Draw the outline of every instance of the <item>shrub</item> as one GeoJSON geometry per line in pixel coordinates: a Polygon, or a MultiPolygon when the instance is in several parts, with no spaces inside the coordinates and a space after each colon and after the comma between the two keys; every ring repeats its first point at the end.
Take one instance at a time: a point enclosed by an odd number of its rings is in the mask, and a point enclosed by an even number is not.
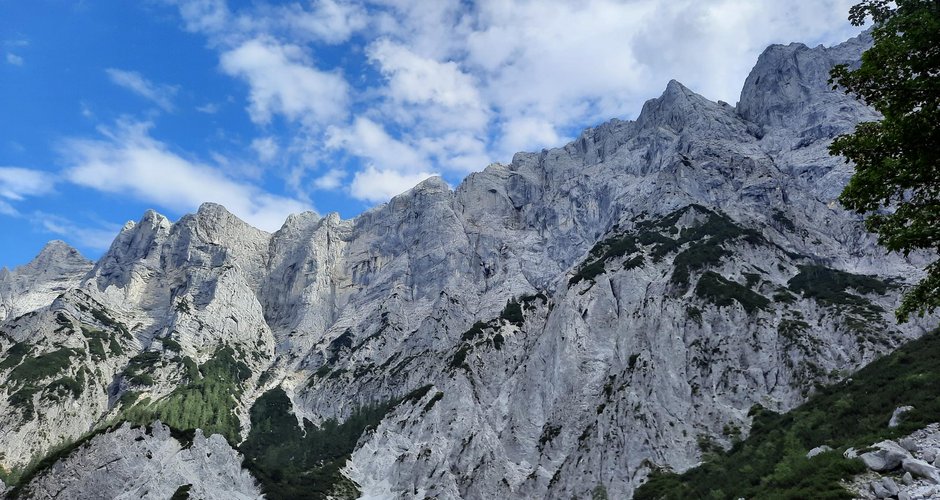
{"type": "Polygon", "coordinates": [[[726,307],[732,305],[734,301],[740,303],[749,314],[759,310],[766,310],[770,302],[767,298],[754,292],[742,285],[724,278],[716,273],[709,271],[702,275],[695,289],[696,295],[721,307],[726,307]]]}

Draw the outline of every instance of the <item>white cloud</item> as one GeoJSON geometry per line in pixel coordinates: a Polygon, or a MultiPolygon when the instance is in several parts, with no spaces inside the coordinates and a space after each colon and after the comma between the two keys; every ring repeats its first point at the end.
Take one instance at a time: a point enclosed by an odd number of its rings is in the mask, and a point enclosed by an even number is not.
{"type": "Polygon", "coordinates": [[[108,249],[121,228],[119,225],[107,225],[96,227],[86,227],[78,225],[63,217],[42,212],[36,212],[31,215],[32,222],[48,232],[62,236],[78,246],[99,250],[108,249]]]}
{"type": "Polygon", "coordinates": [[[386,201],[394,196],[406,191],[422,181],[437,174],[422,172],[410,174],[404,174],[394,170],[380,170],[371,165],[355,174],[350,189],[351,195],[358,199],[373,202],[386,201]]]}
{"type": "Polygon", "coordinates": [[[530,117],[521,117],[508,120],[502,124],[500,129],[499,150],[505,155],[511,155],[516,152],[534,150],[553,144],[560,144],[562,139],[556,131],[555,127],[549,120],[530,117]]]}
{"type": "Polygon", "coordinates": [[[418,171],[426,168],[427,159],[418,151],[412,147],[390,136],[381,125],[367,118],[360,117],[355,119],[351,127],[347,128],[333,128],[327,131],[327,146],[333,148],[340,148],[355,155],[369,160],[373,165],[379,165],[383,168],[404,171],[418,171]]]}
{"type": "Polygon", "coordinates": [[[260,161],[266,163],[270,162],[276,158],[279,151],[279,147],[276,138],[269,136],[265,137],[257,138],[251,142],[251,147],[256,153],[260,161]]]}
{"type": "Polygon", "coordinates": [[[110,79],[113,83],[153,102],[166,111],[169,112],[173,110],[173,98],[178,91],[178,87],[169,85],[152,83],[137,72],[111,68],[105,70],[110,79]]]}
{"type": "Polygon", "coordinates": [[[206,114],[214,114],[218,112],[219,108],[218,104],[212,103],[207,103],[203,105],[196,107],[196,111],[206,114]]]}
{"type": "Polygon", "coordinates": [[[22,57],[12,53],[8,52],[6,55],[6,61],[10,64],[18,66],[22,66],[24,62],[22,57]]]}
{"type": "Polygon", "coordinates": [[[250,99],[249,112],[253,121],[257,123],[268,123],[276,112],[291,120],[301,120],[306,123],[328,123],[344,117],[347,113],[348,87],[342,76],[335,72],[320,71],[310,64],[301,48],[295,45],[283,45],[270,40],[253,39],[221,55],[221,66],[224,72],[247,81],[250,87],[250,99]]]}
{"type": "Polygon", "coordinates": [[[341,169],[330,169],[324,174],[320,176],[313,181],[313,185],[316,189],[325,190],[333,190],[339,188],[342,184],[343,179],[346,177],[346,172],[341,169]]]}
{"type": "MultiPolygon", "coordinates": [[[[248,83],[248,112],[265,137],[286,130],[277,138],[278,156],[287,162],[287,184],[303,197],[302,189],[340,189],[351,177],[350,193],[359,199],[383,200],[434,171],[457,175],[482,168],[494,160],[506,161],[517,151],[560,146],[573,131],[613,118],[633,118],[645,100],[658,96],[673,77],[708,98],[735,102],[746,75],[766,45],[780,42],[837,43],[859,31],[846,21],[848,8],[858,0],[804,0],[783,3],[776,0],[483,0],[468,2],[461,0],[319,0],[282,4],[261,1],[230,9],[223,0],[176,0],[187,29],[205,35],[211,48],[219,52],[221,71],[248,83]],[[377,83],[362,67],[370,63],[382,77],[377,83]],[[339,168],[325,172],[309,166],[336,163],[339,168]],[[268,124],[280,116],[286,120],[276,128],[268,124]],[[354,158],[358,161],[340,165],[336,158],[354,158]]],[[[263,162],[266,154],[255,148],[263,162]]]]}
{"type": "Polygon", "coordinates": [[[171,151],[167,145],[149,137],[149,123],[121,123],[113,130],[104,130],[107,140],[72,139],[65,142],[60,149],[69,166],[65,172],[66,178],[73,183],[105,192],[131,196],[182,213],[192,211],[205,201],[220,203],[237,216],[262,229],[275,230],[280,227],[287,215],[312,209],[307,204],[291,198],[270,194],[251,184],[232,179],[220,168],[184,157],[171,151]]]}
{"type": "Polygon", "coordinates": [[[55,178],[47,172],[19,167],[7,167],[0,167],[0,197],[15,201],[19,201],[29,196],[35,196],[47,194],[54,190],[55,178]]]}
{"type": "Polygon", "coordinates": [[[0,199],[0,214],[11,216],[18,216],[19,212],[13,207],[8,203],[0,199]]]}
{"type": "Polygon", "coordinates": [[[365,28],[368,22],[368,13],[364,7],[352,2],[329,0],[316,0],[311,2],[311,9],[307,9],[298,4],[293,4],[266,12],[268,15],[257,22],[270,29],[274,27],[270,24],[282,24],[300,38],[332,44],[337,44],[346,41],[355,33],[365,28]]]}

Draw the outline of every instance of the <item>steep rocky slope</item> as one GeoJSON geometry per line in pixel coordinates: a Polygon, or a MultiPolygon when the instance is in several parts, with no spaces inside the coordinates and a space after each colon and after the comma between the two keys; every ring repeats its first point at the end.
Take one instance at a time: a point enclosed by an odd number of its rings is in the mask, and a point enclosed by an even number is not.
{"type": "MultiPolygon", "coordinates": [[[[876,115],[825,84],[831,65],[856,61],[870,40],[864,35],[836,47],[774,46],[765,51],[747,80],[737,107],[709,101],[672,80],[659,98],[647,102],[636,121],[614,120],[586,131],[564,148],[517,154],[509,165],[493,164],[452,189],[437,177],[352,220],[309,213],[292,215],[274,235],[253,228],[211,203],[174,223],[151,211],[137,223],[129,223],[94,267],[76,258],[56,268],[38,261],[0,277],[5,316],[0,315],[0,375],[6,395],[0,402],[0,464],[8,484],[21,482],[31,463],[65,444],[67,457],[19,490],[42,496],[64,486],[57,476],[84,477],[67,485],[77,495],[99,482],[83,470],[107,455],[68,450],[67,442],[123,419],[145,426],[157,418],[173,429],[219,434],[244,452],[247,466],[268,492],[304,490],[337,496],[483,498],[584,496],[599,488],[624,498],[658,465],[682,470],[699,462],[703,440],[726,444],[751,425],[747,412],[756,403],[778,411],[801,403],[817,384],[833,382],[926,330],[930,324],[895,325],[891,315],[901,288],[917,274],[910,261],[885,253],[834,200],[852,170],[825,150],[831,138],[876,115]],[[308,467],[294,478],[273,472],[288,465],[308,467]]],[[[152,490],[161,492],[200,482],[198,469],[181,469],[152,490]]],[[[121,467],[133,468],[140,459],[129,455],[121,467]]]]}

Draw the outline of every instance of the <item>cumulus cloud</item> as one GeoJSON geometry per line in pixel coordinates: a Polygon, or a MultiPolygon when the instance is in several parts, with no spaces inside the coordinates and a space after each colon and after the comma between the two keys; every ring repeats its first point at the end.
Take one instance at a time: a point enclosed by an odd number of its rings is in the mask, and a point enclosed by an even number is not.
{"type": "Polygon", "coordinates": [[[10,52],[8,52],[5,57],[7,62],[12,65],[21,66],[23,65],[24,61],[22,57],[10,52]]]}
{"type": "Polygon", "coordinates": [[[356,198],[379,202],[435,171],[457,177],[497,160],[508,161],[515,152],[563,145],[578,130],[614,117],[633,119],[647,99],[658,96],[673,77],[708,98],[735,103],[745,77],[761,51],[770,43],[838,43],[859,31],[844,19],[855,0],[821,0],[790,2],[771,0],[539,0],[433,0],[317,0],[307,3],[275,4],[262,2],[232,9],[222,0],[176,0],[187,30],[203,33],[220,56],[221,71],[248,83],[248,115],[269,136],[273,118],[284,118],[288,137],[279,137],[280,154],[294,155],[288,183],[318,189],[344,189],[356,198]],[[314,166],[318,161],[352,159],[325,173],[314,166]],[[366,71],[371,64],[378,81],[366,71]]]}
{"type": "Polygon", "coordinates": [[[158,84],[150,81],[145,78],[138,72],[113,68],[109,68],[105,70],[108,76],[113,83],[130,91],[146,99],[151,101],[164,110],[168,112],[174,111],[173,98],[178,91],[178,87],[164,84],[158,84]]]}
{"type": "Polygon", "coordinates": [[[277,142],[276,138],[270,136],[253,139],[250,147],[255,151],[260,161],[265,162],[270,162],[276,158],[280,149],[277,142]]]}
{"type": "Polygon", "coordinates": [[[104,192],[133,196],[180,213],[192,211],[202,203],[209,201],[219,203],[244,220],[264,230],[275,230],[280,227],[287,215],[312,209],[308,204],[292,198],[270,194],[251,184],[231,178],[220,168],[200,161],[188,159],[170,150],[169,146],[149,136],[150,123],[123,123],[113,129],[104,131],[106,138],[102,140],[84,139],[71,139],[64,142],[60,149],[64,160],[69,165],[63,174],[70,182],[104,192]]]}
{"type": "Polygon", "coordinates": [[[333,190],[342,186],[342,182],[346,176],[346,172],[341,169],[330,169],[325,173],[316,178],[313,183],[314,187],[321,190],[333,190]]]}
{"type": "Polygon", "coordinates": [[[356,198],[367,201],[376,202],[386,201],[392,197],[406,191],[422,181],[436,174],[425,172],[406,174],[394,170],[388,169],[381,170],[371,165],[355,174],[350,189],[351,195],[356,198]]]}
{"type": "Polygon", "coordinates": [[[269,122],[275,113],[281,114],[291,120],[302,120],[309,123],[328,123],[344,117],[347,111],[348,87],[342,76],[335,72],[320,71],[310,64],[301,48],[295,45],[281,44],[270,40],[254,39],[242,44],[236,48],[221,54],[221,67],[224,72],[247,81],[250,87],[249,112],[253,121],[263,124],[269,122]]]}
{"type": "Polygon", "coordinates": [[[328,131],[327,146],[344,150],[360,157],[367,159],[374,164],[378,164],[384,167],[404,171],[421,169],[426,162],[426,158],[413,148],[403,142],[391,137],[381,125],[367,118],[357,117],[349,128],[333,128],[328,131]]]}

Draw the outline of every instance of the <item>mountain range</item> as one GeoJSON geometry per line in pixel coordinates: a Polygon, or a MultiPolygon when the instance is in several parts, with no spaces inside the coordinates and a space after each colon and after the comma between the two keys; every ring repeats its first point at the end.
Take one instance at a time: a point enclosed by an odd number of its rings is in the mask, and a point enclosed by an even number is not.
{"type": "Polygon", "coordinates": [[[631,121],[613,120],[586,130],[564,147],[515,155],[509,165],[493,164],[452,188],[436,176],[354,219],[311,213],[292,214],[275,234],[256,229],[214,203],[172,222],[152,210],[126,225],[97,263],[61,242],[50,242],[31,263],[0,273],[0,488],[11,498],[379,498],[628,498],[654,471],[694,468],[710,447],[727,448],[751,431],[754,405],[777,413],[795,409],[822,386],[840,382],[857,370],[936,327],[931,318],[898,325],[892,312],[928,257],[887,255],[856,215],[841,208],[836,199],[854,168],[827,152],[830,140],[879,115],[827,83],[831,66],[857,63],[872,39],[866,32],[835,47],[775,44],[764,51],[746,80],[737,105],[707,100],[674,80],[631,121]]]}

